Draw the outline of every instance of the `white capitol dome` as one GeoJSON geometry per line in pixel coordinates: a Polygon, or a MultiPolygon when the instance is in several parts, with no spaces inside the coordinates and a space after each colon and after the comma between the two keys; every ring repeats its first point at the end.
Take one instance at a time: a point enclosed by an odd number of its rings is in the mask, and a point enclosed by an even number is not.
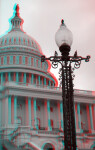
{"type": "Polygon", "coordinates": [[[15,15],[11,20],[12,28],[10,32],[9,32],[5,35],[0,38],[0,47],[4,47],[6,46],[10,47],[13,46],[17,46],[26,47],[35,50],[36,52],[40,52],[41,50],[40,46],[35,39],[34,39],[25,33],[22,28],[23,20],[19,15],[19,7],[18,5],[16,9],[15,15]]]}

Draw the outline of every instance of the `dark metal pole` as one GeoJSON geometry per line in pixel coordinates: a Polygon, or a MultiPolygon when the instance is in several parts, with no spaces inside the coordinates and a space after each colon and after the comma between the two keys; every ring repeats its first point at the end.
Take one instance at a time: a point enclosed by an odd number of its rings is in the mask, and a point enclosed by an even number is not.
{"type": "Polygon", "coordinates": [[[80,66],[82,60],[85,60],[85,62],[88,62],[90,58],[90,56],[85,57],[87,58],[80,57],[82,56],[77,56],[77,52],[75,52],[74,56],[69,56],[69,47],[65,45],[65,46],[60,48],[60,50],[64,48],[64,51],[62,50],[61,56],[58,56],[57,52],[55,50],[55,55],[48,58],[45,58],[45,55],[41,56],[41,61],[44,62],[45,60],[49,60],[52,61],[52,66],[53,68],[57,68],[58,67],[58,63],[60,63],[62,67],[61,69],[61,73],[60,73],[62,81],[62,93],[63,109],[63,113],[64,129],[64,136],[65,150],[76,150],[76,136],[75,121],[74,106],[73,89],[73,85],[72,80],[73,82],[72,76],[72,72],[71,63],[74,63],[74,68],[78,69],[80,66]]]}
{"type": "Polygon", "coordinates": [[[72,81],[71,68],[70,64],[69,66],[67,61],[66,61],[62,63],[62,92],[63,108],[63,113],[64,117],[63,115],[64,123],[64,136],[65,150],[76,150],[76,137],[75,122],[74,109],[73,94],[73,86],[72,81]]]}

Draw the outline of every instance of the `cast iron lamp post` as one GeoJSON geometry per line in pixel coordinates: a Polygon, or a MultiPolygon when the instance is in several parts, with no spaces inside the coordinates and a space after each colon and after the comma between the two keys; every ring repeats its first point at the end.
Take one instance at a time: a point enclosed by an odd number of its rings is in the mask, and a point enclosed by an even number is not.
{"type": "Polygon", "coordinates": [[[62,93],[63,107],[63,111],[64,129],[64,136],[65,150],[76,150],[77,146],[76,145],[76,136],[75,121],[74,108],[73,91],[73,82],[72,84],[73,76],[73,72],[74,68],[79,68],[81,63],[81,60],[85,60],[85,62],[88,62],[90,58],[90,56],[85,57],[87,58],[80,57],[82,56],[77,56],[77,50],[74,55],[75,56],[69,56],[69,54],[73,39],[71,31],[68,29],[64,23],[64,20],[62,20],[61,23],[61,25],[59,29],[56,33],[55,38],[56,43],[58,46],[61,53],[61,57],[60,55],[59,57],[56,51],[55,52],[54,56],[47,58],[43,55],[42,57],[41,55],[41,61],[44,62],[46,60],[50,60],[52,62],[52,66],[53,68],[57,68],[59,63],[61,64],[61,68],[59,74],[60,72],[60,77],[62,84],[62,93]],[[74,67],[72,68],[71,64],[74,63],[74,67]]]}

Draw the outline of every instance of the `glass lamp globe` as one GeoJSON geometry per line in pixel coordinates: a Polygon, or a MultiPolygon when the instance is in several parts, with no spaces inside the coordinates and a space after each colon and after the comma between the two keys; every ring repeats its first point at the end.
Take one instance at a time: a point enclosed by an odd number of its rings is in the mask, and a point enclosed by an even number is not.
{"type": "Polygon", "coordinates": [[[60,51],[62,55],[68,56],[70,51],[71,46],[73,41],[73,37],[72,32],[68,29],[64,23],[64,20],[60,21],[63,23],[61,24],[59,29],[58,30],[55,35],[55,41],[57,45],[58,46],[60,51]]]}

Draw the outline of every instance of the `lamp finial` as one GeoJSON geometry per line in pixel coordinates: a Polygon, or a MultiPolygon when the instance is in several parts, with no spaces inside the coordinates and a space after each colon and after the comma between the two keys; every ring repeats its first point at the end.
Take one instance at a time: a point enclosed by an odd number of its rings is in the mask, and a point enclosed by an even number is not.
{"type": "Polygon", "coordinates": [[[64,24],[64,20],[62,18],[61,23],[63,26],[64,24]]]}

